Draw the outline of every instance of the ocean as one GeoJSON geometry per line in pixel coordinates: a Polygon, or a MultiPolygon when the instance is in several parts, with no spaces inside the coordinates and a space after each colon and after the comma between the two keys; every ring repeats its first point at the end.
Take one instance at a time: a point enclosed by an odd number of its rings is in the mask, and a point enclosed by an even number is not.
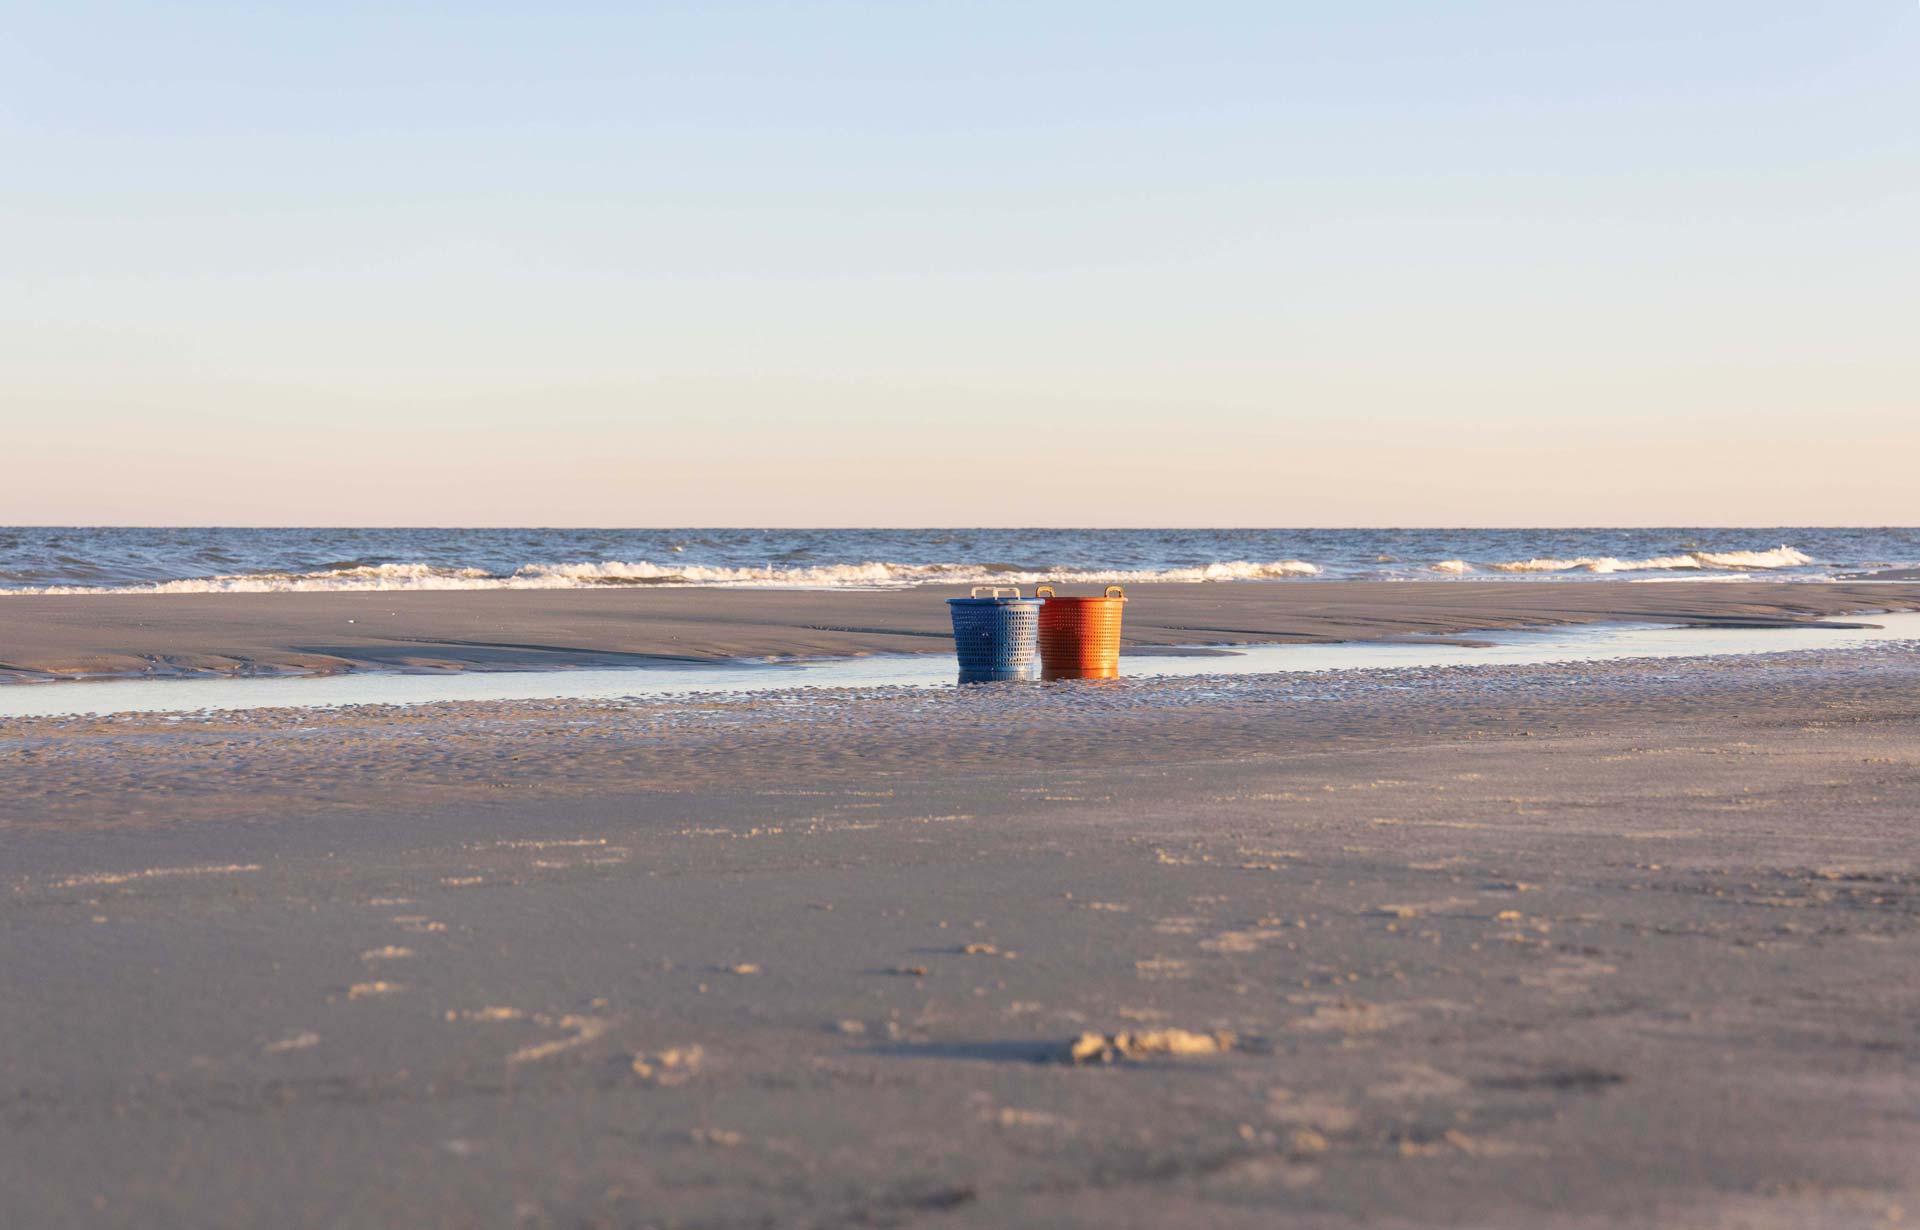
{"type": "Polygon", "coordinates": [[[1305,582],[1339,579],[1422,580],[1750,579],[1817,580],[1920,564],[1920,528],[1116,529],[966,529],[119,528],[0,527],[0,594],[373,590],[544,589],[644,585],[822,588],[892,588],[931,583],[1305,582]]]}

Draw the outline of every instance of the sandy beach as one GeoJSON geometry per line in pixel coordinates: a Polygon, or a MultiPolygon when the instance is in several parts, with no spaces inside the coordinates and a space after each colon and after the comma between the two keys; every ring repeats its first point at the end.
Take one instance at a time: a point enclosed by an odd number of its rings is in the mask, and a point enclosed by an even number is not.
{"type": "Polygon", "coordinates": [[[1914,340],[1920,5],[566,4],[14,6],[5,35],[0,531],[0,1230],[1892,1230],[1920,1218],[1920,370],[1914,340]]]}
{"type": "MultiPolygon", "coordinates": [[[[945,598],[968,591],[940,586],[887,592],[636,587],[561,591],[0,596],[0,677],[29,680],[106,675],[197,675],[368,670],[513,670],[749,658],[952,652],[945,598]]],[[[1209,645],[1453,637],[1479,630],[1621,621],[1757,627],[1874,610],[1920,610],[1920,583],[1681,582],[1666,583],[1332,582],[1265,584],[1160,584],[1131,587],[1124,636],[1130,646],[1209,645]]]]}
{"type": "MultiPolygon", "coordinates": [[[[1920,775],[1920,657],[1909,644],[1814,652],[1749,657],[946,689],[821,690],[684,701],[539,701],[0,721],[0,1189],[17,1226],[1342,1226],[1889,1226],[1919,1203],[1920,879],[1910,827],[1920,775]]],[[[461,640],[434,596],[208,602],[205,621],[183,599],[1,602],[12,665],[102,668],[159,647],[185,670],[321,649],[352,664],[493,662],[457,655],[510,640],[574,653],[659,653],[704,605],[716,614],[687,655],[939,648],[930,595],[492,595],[461,640]],[[382,604],[408,622],[318,641],[323,624],[382,604]]],[[[1143,595],[1128,617],[1138,640],[1448,633],[1513,619],[1776,619],[1916,602],[1910,587],[1597,585],[1233,587],[1143,595]]]]}

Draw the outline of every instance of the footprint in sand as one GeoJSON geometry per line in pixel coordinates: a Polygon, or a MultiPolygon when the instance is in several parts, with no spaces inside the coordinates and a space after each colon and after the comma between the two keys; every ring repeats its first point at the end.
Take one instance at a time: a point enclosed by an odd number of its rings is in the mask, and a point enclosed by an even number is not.
{"type": "Polygon", "coordinates": [[[1468,1082],[1422,1063],[1390,1065],[1390,1078],[1369,1085],[1366,1090],[1368,1097],[1384,1100],[1420,1100],[1458,1096],[1468,1088],[1468,1082]]]}
{"type": "Polygon", "coordinates": [[[1182,980],[1191,977],[1191,970],[1188,961],[1178,959],[1157,956],[1135,962],[1136,977],[1149,981],[1182,980]]]}
{"type": "Polygon", "coordinates": [[[1279,1122],[1324,1133],[1338,1134],[1351,1130],[1359,1120],[1358,1110],[1324,1094],[1296,1095],[1285,1087],[1268,1090],[1267,1111],[1269,1117],[1279,1122]]]}
{"type": "Polygon", "coordinates": [[[522,1010],[507,1006],[488,1006],[475,1010],[460,1011],[448,1009],[444,1018],[448,1022],[459,1020],[478,1022],[490,1022],[513,1021],[525,1019],[526,1015],[522,1010]]]}
{"type": "MultiPolygon", "coordinates": [[[[567,1031],[567,1036],[530,1043],[514,1050],[505,1056],[504,1062],[511,1068],[534,1063],[581,1048],[605,1035],[616,1023],[614,1018],[583,1013],[567,1013],[556,1016],[507,1006],[489,1005],[479,1009],[446,1011],[444,1018],[448,1023],[462,1021],[485,1024],[516,1023],[520,1022],[539,1027],[567,1031]]],[[[607,1001],[594,1000],[595,1007],[604,1006],[607,1001]]]]}
{"type": "Polygon", "coordinates": [[[320,1035],[311,1031],[302,1031],[264,1045],[262,1051],[266,1054],[277,1054],[306,1049],[316,1046],[320,1041],[320,1035]]]}
{"type": "Polygon", "coordinates": [[[1551,996],[1578,995],[1589,993],[1595,980],[1617,972],[1616,966],[1594,958],[1576,955],[1562,957],[1540,970],[1518,974],[1516,979],[1521,985],[1544,990],[1551,996]]]}
{"type": "MultiPolygon", "coordinates": [[[[521,1047],[507,1056],[505,1062],[510,1066],[534,1062],[583,1046],[605,1034],[613,1023],[610,1019],[579,1014],[566,1014],[553,1023],[562,1029],[573,1031],[571,1036],[521,1047]]],[[[547,1023],[547,1018],[535,1018],[542,1023],[547,1023]]]]}
{"type": "Polygon", "coordinates": [[[1199,946],[1206,951],[1223,954],[1238,953],[1249,953],[1257,951],[1267,942],[1282,936],[1286,933],[1276,928],[1255,928],[1244,930],[1230,930],[1201,941],[1199,946]]]}
{"type": "Polygon", "coordinates": [[[1341,1033],[1351,1035],[1379,1032],[1403,1023],[1412,1017],[1412,1013],[1399,1005],[1380,1005],[1358,1000],[1325,996],[1289,996],[1291,1002],[1309,1002],[1313,1005],[1310,1014],[1292,1021],[1291,1028],[1309,1032],[1341,1033]]]}

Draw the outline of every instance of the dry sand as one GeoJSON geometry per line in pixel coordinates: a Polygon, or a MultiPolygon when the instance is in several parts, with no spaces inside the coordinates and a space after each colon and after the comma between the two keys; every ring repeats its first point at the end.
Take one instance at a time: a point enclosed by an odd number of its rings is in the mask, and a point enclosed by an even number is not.
{"type": "MultiPolygon", "coordinates": [[[[644,664],[651,661],[952,651],[945,597],[964,590],[940,588],[879,592],[626,588],[617,590],[170,595],[17,596],[0,598],[0,679],[99,674],[176,675],[374,669],[513,669],[644,664]]],[[[1449,636],[1482,629],[1624,620],[1760,624],[1883,609],[1920,609],[1920,584],[1717,582],[1626,583],[1422,582],[1300,582],[1264,584],[1188,584],[1133,587],[1125,635],[1132,646],[1324,641],[1449,636]]]]}
{"type": "MultiPolygon", "coordinates": [[[[674,703],[518,702],[191,717],[0,722],[0,1217],[8,1226],[1472,1226],[1889,1226],[1920,1211],[1920,960],[1920,651],[1900,645],[1707,660],[778,695],[674,703]]],[[[1683,586],[1609,587],[1679,604],[1683,586]]]]}

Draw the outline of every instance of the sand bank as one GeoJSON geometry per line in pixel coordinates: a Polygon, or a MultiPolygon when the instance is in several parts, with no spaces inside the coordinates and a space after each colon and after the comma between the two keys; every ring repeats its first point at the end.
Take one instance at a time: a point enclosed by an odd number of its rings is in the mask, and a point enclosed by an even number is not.
{"type": "MultiPolygon", "coordinates": [[[[659,661],[951,651],[945,588],[877,592],[626,588],[601,591],[457,592],[0,597],[0,677],[317,672],[375,669],[504,670],[643,664],[659,661]]],[[[1479,629],[1629,620],[1692,623],[1784,623],[1875,609],[1920,609],[1920,584],[1380,582],[1150,585],[1131,588],[1125,639],[1133,646],[1330,641],[1461,635],[1479,629]]]]}

